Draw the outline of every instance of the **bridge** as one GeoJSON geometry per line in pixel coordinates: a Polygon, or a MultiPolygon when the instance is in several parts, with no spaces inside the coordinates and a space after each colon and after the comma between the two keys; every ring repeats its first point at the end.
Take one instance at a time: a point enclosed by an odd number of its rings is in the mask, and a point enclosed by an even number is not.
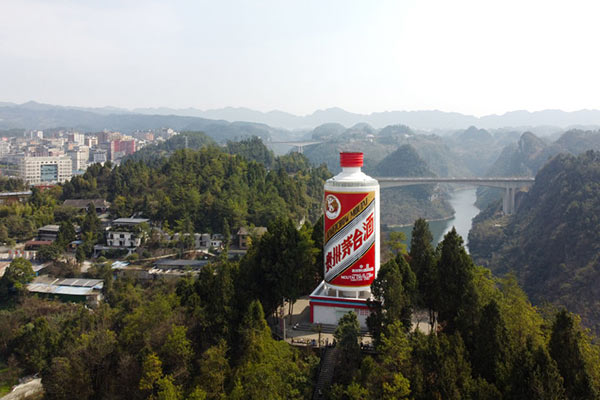
{"type": "Polygon", "coordinates": [[[465,184],[506,189],[503,196],[503,212],[506,214],[513,214],[515,210],[515,196],[517,189],[530,186],[534,183],[535,179],[530,177],[498,177],[490,178],[486,177],[482,178],[457,178],[435,177],[376,177],[382,189],[384,188],[405,186],[414,185],[443,183],[465,184]]]}
{"type": "Polygon", "coordinates": [[[281,144],[293,146],[296,148],[297,152],[302,154],[303,152],[303,147],[306,146],[323,143],[322,141],[267,141],[269,142],[265,142],[265,144],[281,144]]]}

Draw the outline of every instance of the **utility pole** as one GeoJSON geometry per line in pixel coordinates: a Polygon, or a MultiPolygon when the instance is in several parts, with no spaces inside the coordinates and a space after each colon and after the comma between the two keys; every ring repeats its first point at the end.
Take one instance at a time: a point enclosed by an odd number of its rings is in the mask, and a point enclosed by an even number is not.
{"type": "Polygon", "coordinates": [[[285,298],[282,298],[282,310],[281,314],[282,326],[283,339],[285,342],[286,338],[285,319],[285,298]]]}
{"type": "Polygon", "coordinates": [[[321,346],[321,336],[322,328],[321,323],[318,323],[318,348],[322,347],[321,346]]]}

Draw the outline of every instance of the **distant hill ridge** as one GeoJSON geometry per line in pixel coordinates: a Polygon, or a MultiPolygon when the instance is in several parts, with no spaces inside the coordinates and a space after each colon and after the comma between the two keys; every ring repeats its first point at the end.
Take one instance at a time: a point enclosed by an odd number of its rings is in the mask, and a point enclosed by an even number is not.
{"type": "MultiPolygon", "coordinates": [[[[114,119],[118,116],[162,116],[198,118],[231,122],[240,121],[263,124],[274,127],[292,130],[297,129],[311,129],[326,123],[338,123],[346,127],[365,122],[378,129],[387,126],[401,123],[416,129],[432,130],[437,129],[465,129],[472,125],[487,129],[507,127],[523,128],[537,126],[550,126],[560,128],[577,127],[588,128],[600,125],[600,110],[583,110],[568,112],[557,110],[545,110],[532,112],[521,110],[508,112],[501,115],[488,115],[480,117],[453,112],[434,110],[376,112],[369,114],[352,113],[337,107],[319,110],[307,115],[300,116],[278,110],[263,112],[241,107],[231,107],[209,110],[201,110],[193,108],[178,109],[165,107],[151,108],[136,108],[131,110],[114,107],[91,108],[71,106],[57,106],[31,101],[20,105],[0,101],[0,127],[16,127],[30,129],[36,126],[17,126],[10,123],[20,121],[25,124],[26,119],[18,118],[18,112],[56,112],[77,111],[90,113],[103,116],[110,116],[114,119]]],[[[195,125],[191,127],[185,129],[196,129],[195,125]]]]}
{"type": "Polygon", "coordinates": [[[522,134],[518,142],[510,144],[505,147],[496,161],[488,171],[486,176],[528,176],[535,175],[542,166],[551,158],[560,153],[570,153],[576,155],[588,150],[600,150],[600,131],[586,131],[574,129],[568,131],[563,134],[555,141],[551,142],[537,136],[530,132],[526,132],[522,134]]]}
{"type": "MultiPolygon", "coordinates": [[[[560,153],[579,154],[588,150],[600,150],[600,130],[588,131],[573,129],[562,134],[556,141],[552,142],[546,138],[541,138],[530,132],[524,132],[516,143],[511,143],[504,147],[496,160],[484,175],[491,177],[506,176],[533,176],[553,157],[560,153]]],[[[483,208],[500,198],[501,190],[489,188],[478,188],[478,195],[477,206],[483,208]]]]}

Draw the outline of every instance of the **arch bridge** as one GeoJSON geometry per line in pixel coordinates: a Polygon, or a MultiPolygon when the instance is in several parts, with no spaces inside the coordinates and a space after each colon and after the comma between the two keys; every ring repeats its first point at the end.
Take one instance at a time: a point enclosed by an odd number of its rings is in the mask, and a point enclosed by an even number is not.
{"type": "Polygon", "coordinates": [[[465,184],[505,189],[503,197],[503,212],[506,214],[513,214],[515,210],[515,196],[517,189],[530,186],[534,183],[535,179],[530,177],[498,177],[490,178],[486,177],[466,178],[425,177],[375,177],[379,182],[381,188],[397,187],[415,185],[444,183],[465,184]]]}
{"type": "Polygon", "coordinates": [[[303,152],[303,148],[306,146],[323,143],[322,141],[271,141],[264,143],[267,144],[283,144],[293,146],[293,147],[297,152],[302,154],[303,152]]]}

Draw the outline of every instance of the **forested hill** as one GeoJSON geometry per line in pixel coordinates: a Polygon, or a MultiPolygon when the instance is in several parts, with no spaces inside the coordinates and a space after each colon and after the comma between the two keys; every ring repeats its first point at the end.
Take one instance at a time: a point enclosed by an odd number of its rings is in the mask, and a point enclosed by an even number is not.
{"type": "Polygon", "coordinates": [[[377,176],[401,176],[410,177],[408,176],[418,177],[435,176],[427,164],[417,153],[412,146],[406,144],[401,146],[395,151],[382,160],[376,167],[375,170],[377,176]]]}
{"type": "Polygon", "coordinates": [[[566,306],[570,310],[582,315],[584,323],[596,331],[600,331],[600,229],[600,152],[589,151],[578,156],[568,155],[558,155],[539,171],[534,185],[522,201],[513,217],[501,217],[499,210],[489,209],[474,220],[474,226],[469,237],[469,248],[476,262],[488,266],[496,273],[515,272],[520,282],[533,301],[539,304],[548,301],[566,306]]]}
{"type": "Polygon", "coordinates": [[[103,197],[112,202],[111,212],[120,217],[138,214],[149,218],[156,222],[167,222],[171,227],[184,225],[199,231],[209,230],[220,232],[248,224],[265,226],[276,217],[288,216],[298,221],[305,217],[312,221],[316,220],[321,212],[323,181],[331,175],[324,166],[312,168],[302,156],[283,156],[278,158],[276,167],[269,170],[261,163],[249,160],[244,157],[227,153],[225,148],[209,145],[198,150],[184,149],[175,151],[170,157],[161,159],[150,165],[142,161],[129,160],[117,167],[95,165],[89,168],[84,175],[76,177],[63,185],[63,198],[90,198],[103,197]]]}
{"type": "Polygon", "coordinates": [[[538,137],[530,132],[525,132],[520,138],[518,142],[510,144],[503,149],[499,157],[486,174],[488,176],[530,176],[535,175],[538,171],[550,157],[557,154],[561,151],[557,146],[553,147],[550,143],[538,137]]]}
{"type": "MultiPolygon", "coordinates": [[[[172,137],[161,143],[149,145],[126,157],[123,161],[132,160],[141,160],[147,163],[153,163],[163,158],[170,156],[177,150],[185,149],[198,150],[206,146],[211,145],[215,146],[217,143],[203,132],[195,131],[186,131],[172,137]]],[[[237,141],[227,141],[225,148],[227,153],[244,157],[249,161],[256,161],[262,163],[269,169],[274,165],[275,159],[274,153],[265,146],[261,139],[256,136],[237,141]]]]}
{"type": "Polygon", "coordinates": [[[155,144],[151,144],[126,157],[125,160],[142,160],[146,162],[155,162],[164,157],[168,157],[177,150],[188,148],[193,150],[197,150],[207,145],[214,145],[215,141],[202,132],[194,131],[186,131],[172,137],[161,143],[155,144]]]}

